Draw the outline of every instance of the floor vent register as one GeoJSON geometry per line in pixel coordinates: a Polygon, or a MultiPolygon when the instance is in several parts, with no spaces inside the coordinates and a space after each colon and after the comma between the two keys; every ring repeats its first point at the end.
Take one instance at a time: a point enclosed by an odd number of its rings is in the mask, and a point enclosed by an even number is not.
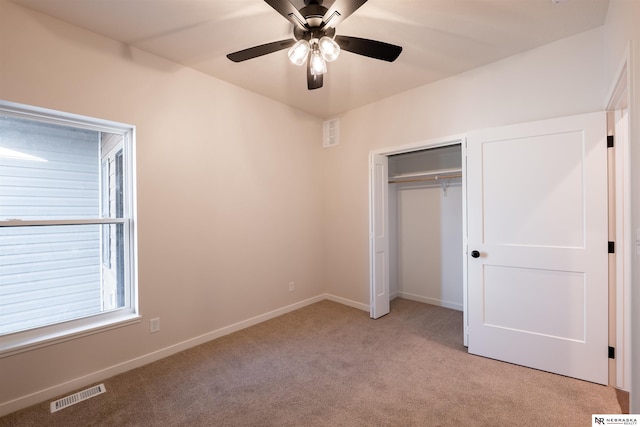
{"type": "Polygon", "coordinates": [[[105,384],[100,384],[85,390],[78,392],[55,401],[51,402],[50,407],[51,413],[55,412],[87,399],[91,398],[98,395],[106,392],[105,384]]]}

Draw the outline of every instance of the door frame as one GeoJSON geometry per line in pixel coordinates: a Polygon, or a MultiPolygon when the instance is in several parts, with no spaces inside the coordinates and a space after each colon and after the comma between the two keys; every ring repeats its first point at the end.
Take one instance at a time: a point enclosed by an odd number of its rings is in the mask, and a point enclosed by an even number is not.
{"type": "MultiPolygon", "coordinates": [[[[382,221],[385,230],[389,230],[389,215],[383,215],[375,209],[374,201],[376,194],[383,195],[382,205],[389,206],[388,193],[388,183],[383,183],[375,179],[375,157],[380,156],[389,156],[442,147],[454,145],[461,145],[462,187],[462,219],[463,251],[460,255],[463,259],[463,305],[464,343],[466,347],[468,340],[467,303],[467,218],[466,195],[466,136],[461,134],[440,138],[430,139],[402,145],[373,150],[369,152],[369,224],[370,294],[371,301],[370,314],[372,318],[380,317],[380,313],[376,313],[376,317],[374,317],[374,310],[376,291],[375,273],[380,266],[377,265],[376,248],[374,230],[378,221],[382,221]],[[384,189],[378,187],[385,184],[384,189]]],[[[389,248],[389,241],[387,237],[384,250],[388,266],[389,248]]],[[[389,274],[391,269],[385,269],[383,274],[386,275],[386,286],[388,287],[390,280],[389,274]]],[[[390,297],[387,288],[386,297],[390,297]]]]}
{"type": "Polygon", "coordinates": [[[610,330],[614,332],[614,337],[610,338],[610,343],[615,345],[616,352],[609,384],[626,391],[630,391],[631,387],[632,352],[631,347],[631,309],[632,261],[634,236],[631,227],[632,223],[631,202],[631,158],[630,154],[631,132],[630,97],[632,84],[631,73],[631,46],[628,44],[616,73],[607,97],[607,121],[608,135],[615,134],[614,150],[615,184],[615,278],[610,285],[610,293],[615,293],[615,301],[610,305],[611,309],[609,318],[610,330]],[[616,116],[620,114],[626,115],[626,121],[622,127],[615,127],[616,116]]]}

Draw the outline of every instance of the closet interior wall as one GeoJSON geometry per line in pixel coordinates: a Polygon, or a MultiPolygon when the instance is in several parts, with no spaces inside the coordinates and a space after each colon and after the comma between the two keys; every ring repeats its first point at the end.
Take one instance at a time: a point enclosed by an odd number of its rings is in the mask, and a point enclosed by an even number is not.
{"type": "Polygon", "coordinates": [[[390,299],[400,297],[463,311],[463,200],[461,170],[462,164],[461,145],[447,146],[389,156],[390,286],[390,299]]]}

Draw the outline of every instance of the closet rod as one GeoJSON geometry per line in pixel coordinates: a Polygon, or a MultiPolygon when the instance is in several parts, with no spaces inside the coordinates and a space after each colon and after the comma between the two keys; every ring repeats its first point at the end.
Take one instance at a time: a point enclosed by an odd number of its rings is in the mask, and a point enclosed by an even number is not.
{"type": "Polygon", "coordinates": [[[440,181],[448,179],[457,178],[461,178],[463,174],[454,174],[450,175],[442,175],[444,176],[439,175],[424,177],[405,179],[394,179],[387,181],[390,183],[406,183],[426,181],[440,181]]]}

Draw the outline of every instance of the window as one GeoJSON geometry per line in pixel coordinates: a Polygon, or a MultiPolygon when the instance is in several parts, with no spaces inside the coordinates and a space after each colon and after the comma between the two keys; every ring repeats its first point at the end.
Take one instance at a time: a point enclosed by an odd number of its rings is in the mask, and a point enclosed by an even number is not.
{"type": "Polygon", "coordinates": [[[10,103],[0,102],[0,354],[6,354],[50,342],[137,320],[134,173],[133,165],[134,145],[134,130],[132,126],[10,103]]]}

